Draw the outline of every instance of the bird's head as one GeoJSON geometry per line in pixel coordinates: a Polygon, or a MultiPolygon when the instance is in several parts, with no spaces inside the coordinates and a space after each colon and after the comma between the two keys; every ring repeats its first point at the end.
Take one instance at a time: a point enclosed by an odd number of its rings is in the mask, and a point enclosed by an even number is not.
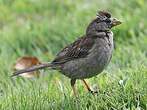
{"type": "Polygon", "coordinates": [[[105,11],[99,11],[97,14],[97,18],[92,21],[88,26],[86,32],[87,34],[93,32],[97,31],[100,32],[105,31],[109,31],[111,28],[121,24],[121,21],[115,18],[112,18],[110,13],[105,11]]]}

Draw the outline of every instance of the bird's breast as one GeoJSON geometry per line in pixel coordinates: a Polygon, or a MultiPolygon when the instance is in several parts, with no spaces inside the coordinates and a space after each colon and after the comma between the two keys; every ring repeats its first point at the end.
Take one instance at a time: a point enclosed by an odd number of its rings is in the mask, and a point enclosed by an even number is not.
{"type": "Polygon", "coordinates": [[[89,54],[88,56],[84,58],[80,58],[72,61],[70,61],[64,64],[64,69],[63,67],[64,71],[63,74],[64,74],[69,77],[71,78],[80,79],[89,78],[98,74],[101,73],[108,64],[109,63],[113,53],[113,36],[109,36],[111,35],[108,36],[103,38],[99,38],[95,39],[95,43],[89,52],[89,54]]]}

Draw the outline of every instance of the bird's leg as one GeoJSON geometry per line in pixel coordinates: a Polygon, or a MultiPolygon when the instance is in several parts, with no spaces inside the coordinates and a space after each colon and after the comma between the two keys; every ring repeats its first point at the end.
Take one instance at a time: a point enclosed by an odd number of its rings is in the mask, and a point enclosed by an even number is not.
{"type": "Polygon", "coordinates": [[[71,86],[73,90],[74,94],[76,98],[76,102],[77,100],[79,103],[79,99],[78,99],[76,91],[74,86],[76,81],[76,79],[71,79],[71,86]]]}
{"type": "Polygon", "coordinates": [[[81,81],[83,81],[85,85],[89,92],[93,93],[97,93],[97,91],[92,91],[84,79],[81,81]]]}
{"type": "Polygon", "coordinates": [[[83,81],[85,85],[89,92],[90,91],[92,90],[90,88],[84,79],[81,81],[83,81]]]}

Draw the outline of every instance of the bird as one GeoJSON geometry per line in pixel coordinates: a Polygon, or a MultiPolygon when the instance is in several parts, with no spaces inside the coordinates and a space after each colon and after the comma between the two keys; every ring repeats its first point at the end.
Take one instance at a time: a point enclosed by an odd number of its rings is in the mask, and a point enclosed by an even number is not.
{"type": "Polygon", "coordinates": [[[116,18],[112,18],[110,12],[102,10],[101,10],[97,12],[96,17],[95,19],[91,21],[86,29],[86,31],[84,35],[80,37],[72,43],[68,45],[60,51],[52,61],[43,63],[29,68],[14,72],[11,76],[12,77],[13,77],[20,74],[46,68],[56,70],[60,72],[64,75],[71,79],[70,82],[75,98],[78,99],[77,93],[75,87],[76,80],[82,80],[86,86],[89,92],[94,93],[88,85],[85,80],[85,79],[94,77],[95,76],[99,74],[106,68],[110,61],[113,55],[114,46],[113,41],[113,32],[110,30],[114,27],[121,24],[122,22],[116,18]]]}

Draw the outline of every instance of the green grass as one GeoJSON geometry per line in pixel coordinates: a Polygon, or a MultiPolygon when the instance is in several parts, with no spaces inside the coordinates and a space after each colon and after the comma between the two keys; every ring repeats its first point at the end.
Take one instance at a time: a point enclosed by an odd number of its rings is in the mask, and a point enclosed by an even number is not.
{"type": "Polygon", "coordinates": [[[83,109],[92,110],[98,109],[99,110],[147,110],[147,20],[146,22],[147,14],[147,0],[90,0],[43,0],[0,0],[0,72],[0,110],[48,110],[52,109],[69,110],[79,110],[83,109]],[[110,11],[114,17],[122,20],[123,24],[113,29],[114,35],[115,49],[113,58],[107,69],[102,73],[97,76],[87,80],[88,84],[95,90],[98,90],[98,95],[93,95],[88,92],[81,80],[76,82],[76,89],[78,93],[78,97],[80,98],[80,103],[74,102],[74,95],[70,85],[70,80],[58,72],[56,71],[47,71],[41,74],[40,78],[29,79],[18,77],[10,78],[10,76],[13,71],[12,64],[21,56],[36,56],[40,61],[44,62],[52,60],[59,51],[65,46],[84,34],[87,26],[90,21],[96,17],[96,12],[101,9],[110,11]]]}

